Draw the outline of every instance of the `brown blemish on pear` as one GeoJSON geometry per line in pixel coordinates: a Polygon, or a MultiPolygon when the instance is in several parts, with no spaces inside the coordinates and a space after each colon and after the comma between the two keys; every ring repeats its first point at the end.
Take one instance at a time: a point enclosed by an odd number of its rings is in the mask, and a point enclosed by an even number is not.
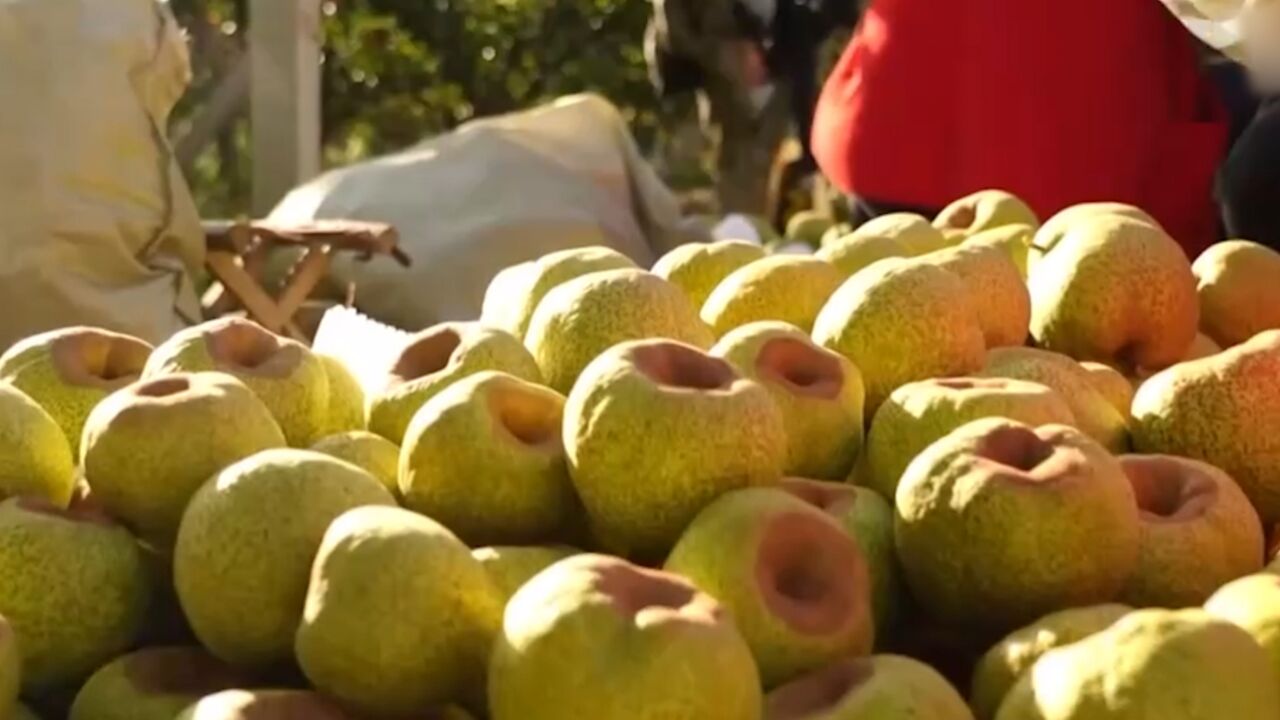
{"type": "Polygon", "coordinates": [[[771,520],[762,534],[755,571],[756,581],[766,604],[772,613],[800,634],[822,635],[840,631],[859,602],[855,578],[846,570],[860,562],[856,544],[836,526],[799,513],[782,513],[771,520]]]}
{"type": "Polygon", "coordinates": [[[609,560],[596,564],[593,569],[596,575],[595,585],[621,613],[635,618],[650,609],[665,609],[677,611],[692,611],[718,618],[720,611],[710,597],[699,592],[693,585],[677,575],[643,568],[620,561],[609,560]]]}
{"type": "Polygon", "coordinates": [[[851,658],[838,662],[805,676],[774,691],[768,696],[763,720],[801,720],[831,709],[837,705],[854,690],[872,677],[874,669],[870,661],[864,658],[851,658]]]}
{"type": "Polygon", "coordinates": [[[443,370],[448,366],[453,355],[462,343],[463,339],[457,328],[450,325],[442,325],[422,332],[414,336],[401,352],[394,363],[391,372],[392,384],[397,384],[428,376],[443,370]]]}
{"type": "Polygon", "coordinates": [[[1193,465],[1181,463],[1172,458],[1155,456],[1127,456],[1119,459],[1133,489],[1143,520],[1149,522],[1186,522],[1202,517],[1215,503],[1219,490],[1213,479],[1193,465]]]}
{"type": "Polygon", "coordinates": [[[795,338],[783,337],[770,340],[762,346],[756,360],[757,369],[761,376],[769,378],[786,387],[794,394],[822,399],[834,399],[838,397],[845,379],[840,363],[835,357],[795,338]]]}

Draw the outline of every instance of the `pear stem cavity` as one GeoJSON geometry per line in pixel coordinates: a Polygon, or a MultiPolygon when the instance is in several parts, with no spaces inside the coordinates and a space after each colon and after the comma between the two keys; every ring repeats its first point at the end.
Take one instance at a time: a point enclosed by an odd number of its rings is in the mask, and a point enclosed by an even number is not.
{"type": "Polygon", "coordinates": [[[656,343],[634,348],[635,365],[647,378],[660,385],[673,388],[710,391],[726,389],[738,376],[727,362],[707,355],[693,348],[676,343],[656,343]]]}
{"type": "Polygon", "coordinates": [[[756,581],[767,605],[774,614],[799,632],[818,635],[837,631],[853,615],[859,601],[854,577],[847,569],[857,562],[857,548],[840,529],[803,514],[787,513],[772,519],[760,538],[756,575],[756,581]]]}
{"type": "Polygon", "coordinates": [[[844,382],[843,369],[836,358],[795,338],[777,338],[764,344],[756,360],[757,372],[787,387],[793,394],[824,399],[834,399],[838,397],[844,382]]]}
{"type": "Polygon", "coordinates": [[[765,720],[797,720],[815,715],[836,706],[852,691],[871,677],[874,671],[870,662],[863,658],[851,658],[836,663],[805,676],[778,689],[769,695],[764,716],[765,720]]]}
{"type": "Polygon", "coordinates": [[[446,368],[455,352],[462,345],[462,338],[457,329],[447,326],[426,330],[414,337],[401,352],[392,368],[392,375],[404,382],[431,375],[446,368]]]}

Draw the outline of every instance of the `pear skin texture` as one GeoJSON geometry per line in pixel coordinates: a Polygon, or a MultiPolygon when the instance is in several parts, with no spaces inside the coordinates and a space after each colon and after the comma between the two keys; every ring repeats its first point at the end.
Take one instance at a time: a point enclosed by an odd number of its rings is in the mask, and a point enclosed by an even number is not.
{"type": "Polygon", "coordinates": [[[482,566],[497,590],[504,606],[522,586],[542,571],[559,561],[583,553],[579,550],[565,546],[495,546],[480,548],[472,551],[472,555],[482,566]]]}
{"type": "Polygon", "coordinates": [[[1051,424],[1075,425],[1075,418],[1064,398],[1048,387],[1030,381],[984,378],[957,378],[918,381],[898,388],[880,408],[872,421],[865,453],[864,471],[859,481],[887,498],[894,498],[901,478],[908,465],[929,446],[969,422],[987,417],[1000,417],[1018,421],[1033,427],[1051,424]]]}
{"type": "Polygon", "coordinates": [[[1077,225],[1100,216],[1126,218],[1145,223],[1154,227],[1160,227],[1159,223],[1146,212],[1134,206],[1121,203],[1102,202],[1098,203],[1087,203],[1066,208],[1053,216],[1037,229],[1028,254],[1028,273],[1042,259],[1055,249],[1064,236],[1077,225]]]}
{"type": "Polygon", "coordinates": [[[936,670],[917,660],[902,655],[885,655],[840,660],[775,690],[766,697],[765,720],[972,720],[973,716],[961,695],[936,670]]]}
{"type": "Polygon", "coordinates": [[[1082,360],[1103,362],[1130,369],[1138,367],[1162,369],[1181,360],[1194,339],[1199,321],[1199,306],[1191,266],[1179,245],[1164,231],[1140,221],[1114,216],[1097,216],[1074,224],[1044,261],[1037,264],[1027,280],[1032,302],[1031,332],[1040,347],[1082,360]]]}
{"type": "Polygon", "coordinates": [[[44,498],[56,506],[66,508],[71,499],[76,481],[76,469],[71,447],[63,431],[47,411],[24,393],[8,383],[0,382],[0,496],[33,495],[44,498]]]}
{"type": "Polygon", "coordinates": [[[1139,501],[1141,528],[1138,563],[1117,599],[1136,607],[1182,608],[1202,604],[1217,588],[1237,578],[1262,570],[1265,542],[1261,521],[1244,493],[1230,477],[1218,469],[1201,462],[1168,456],[1127,455],[1119,458],[1139,501]]]}
{"type": "Polygon", "coordinates": [[[138,382],[109,396],[90,414],[81,446],[81,464],[95,500],[139,535],[161,547],[171,547],[190,497],[211,477],[226,466],[264,450],[286,447],[285,436],[268,408],[253,391],[233,376],[217,372],[172,375],[138,382]]]}
{"type": "Polygon", "coordinates": [[[1009,691],[1037,660],[1050,650],[1077,642],[1102,631],[1134,610],[1130,606],[1115,603],[1065,609],[1045,616],[1026,626],[1011,633],[985,653],[974,670],[970,700],[970,705],[977,720],[992,720],[1009,691]]]}
{"type": "Polygon", "coordinates": [[[14,629],[22,659],[22,686],[25,695],[81,681],[101,665],[127,648],[137,637],[147,609],[151,581],[138,544],[126,530],[102,515],[73,520],[64,513],[27,498],[15,498],[0,504],[0,571],[7,580],[0,586],[0,611],[14,629]]]}
{"type": "Polygon", "coordinates": [[[544,379],[536,361],[515,337],[507,332],[472,322],[464,323],[441,323],[412,336],[394,365],[383,390],[369,399],[368,429],[399,445],[403,445],[404,435],[417,411],[432,397],[459,380],[479,372],[488,370],[504,372],[530,382],[539,383],[544,379]]]}
{"type": "Polygon", "coordinates": [[[482,372],[457,382],[428,401],[410,424],[401,453],[399,479],[404,506],[435,519],[472,546],[500,544],[534,544],[562,539],[582,513],[569,475],[561,435],[565,399],[554,391],[502,373],[482,372]]]}
{"type": "Polygon", "coordinates": [[[764,688],[772,688],[838,659],[871,653],[874,637],[868,568],[858,544],[833,517],[781,488],[750,488],[726,494],[706,508],[690,525],[666,561],[664,569],[687,578],[728,609],[756,659],[764,688]],[[798,580],[812,587],[787,590],[788,580],[798,580]]]}
{"type": "Polygon", "coordinates": [[[204,696],[232,688],[245,681],[229,667],[209,655],[200,647],[149,647],[115,659],[97,670],[77,693],[68,720],[170,720],[204,696]]]}
{"type": "Polygon", "coordinates": [[[764,386],[741,376],[728,364],[693,347],[668,341],[636,341],[613,347],[591,363],[565,403],[563,436],[570,474],[598,541],[615,554],[660,562],[693,519],[707,505],[723,493],[740,488],[773,484],[781,479],[787,452],[787,437],[782,414],[764,386]]]}
{"type": "Polygon", "coordinates": [[[616,270],[584,276],[558,286],[544,298],[530,326],[525,342],[543,373],[546,386],[567,395],[587,365],[604,351],[622,342],[652,338],[664,338],[707,349],[715,342],[714,334],[698,316],[697,310],[677,287],[654,275],[640,270],[616,270]]]}
{"type": "Polygon", "coordinates": [[[1016,684],[999,709],[995,720],[1144,720],[1150,718],[1189,720],[1222,720],[1226,718],[1270,718],[1280,713],[1280,691],[1266,654],[1245,631],[1200,609],[1174,611],[1142,610],[1130,614],[1104,630],[1081,641],[1046,653],[1016,684]]]}
{"type": "Polygon", "coordinates": [[[636,269],[636,264],[630,258],[611,248],[600,246],[590,246],[553,252],[536,260],[515,278],[501,278],[506,286],[504,303],[499,303],[496,298],[482,310],[493,308],[503,314],[497,315],[482,313],[481,322],[507,331],[519,339],[524,339],[537,307],[549,292],[565,282],[595,272],[624,269],[636,269]]]}
{"type": "Polygon", "coordinates": [[[325,434],[328,422],[330,394],[327,372],[319,357],[302,344],[273,334],[256,324],[239,318],[221,318],[180,331],[158,347],[149,359],[142,375],[145,380],[172,374],[217,371],[233,375],[255,392],[272,413],[291,447],[307,447],[325,434]]]}
{"type": "Polygon", "coordinates": [[[916,256],[942,249],[949,246],[949,240],[924,217],[913,213],[891,213],[870,220],[858,227],[852,234],[856,237],[882,237],[892,239],[900,243],[910,256],[916,256]]]}
{"type": "Polygon", "coordinates": [[[1247,631],[1264,650],[1269,654],[1273,673],[1280,674],[1280,576],[1270,573],[1259,573],[1237,579],[1220,587],[1203,606],[1212,615],[1237,625],[1247,631]]]}
{"type": "Polygon", "coordinates": [[[1133,398],[1136,392],[1136,387],[1128,378],[1119,371],[1105,364],[1085,361],[1079,364],[1088,374],[1094,389],[1099,393],[1121,414],[1128,420],[1133,398]]]}
{"type": "Polygon", "coordinates": [[[350,463],[366,471],[381,483],[394,495],[399,496],[398,468],[401,449],[397,445],[379,435],[366,431],[354,430],[333,435],[323,438],[313,445],[311,449],[350,463]]]}
{"type": "Polygon", "coordinates": [[[15,632],[7,620],[0,616],[0,717],[9,717],[13,714],[17,701],[21,685],[22,660],[15,632]]]}
{"type": "Polygon", "coordinates": [[[930,253],[919,258],[918,262],[926,262],[952,272],[962,280],[969,290],[971,303],[977,314],[983,330],[987,348],[1026,345],[1031,311],[1030,297],[1025,283],[1017,268],[1004,252],[995,248],[967,246],[963,245],[930,253]]]}
{"type": "Polygon", "coordinates": [[[325,355],[317,355],[325,369],[329,387],[329,400],[328,421],[325,436],[350,431],[363,430],[366,426],[365,408],[366,404],[363,389],[348,367],[339,359],[325,355]]]}
{"type": "Polygon", "coordinates": [[[796,213],[788,220],[784,235],[787,240],[806,244],[815,247],[819,247],[824,234],[834,226],[834,220],[830,217],[819,212],[810,210],[796,213]]]}
{"type": "Polygon", "coordinates": [[[934,221],[934,226],[941,230],[948,229],[963,230],[971,235],[1011,225],[1023,225],[1038,229],[1040,222],[1034,211],[1021,199],[1005,190],[982,190],[957,200],[945,208],[934,221]]]}
{"type": "Polygon", "coordinates": [[[930,446],[907,467],[897,491],[895,535],[899,558],[914,597],[930,615],[950,624],[1004,631],[1061,608],[1112,601],[1137,564],[1140,532],[1135,496],[1118,462],[1104,448],[1074,428],[1055,424],[1035,428],[1000,417],[971,422],[930,446]]]}
{"type": "Polygon", "coordinates": [[[1035,228],[1029,225],[1016,224],[1002,226],[967,236],[959,242],[959,247],[977,247],[998,249],[1010,259],[1018,270],[1021,278],[1025,281],[1028,274],[1028,256],[1035,234],[1035,228]]]}
{"type": "Polygon", "coordinates": [[[151,345],[137,338],[97,328],[71,327],[31,336],[15,344],[0,357],[0,380],[11,383],[43,407],[64,431],[73,454],[77,454],[84,422],[94,407],[110,393],[137,380],[153,349],[151,345]]]}
{"type": "Polygon", "coordinates": [[[701,319],[720,337],[741,326],[760,321],[781,321],[795,326],[807,332],[812,329],[814,319],[827,301],[845,279],[833,265],[812,256],[779,255],[758,260],[735,271],[717,286],[701,309],[701,319]]]}
{"type": "Polygon", "coordinates": [[[988,353],[984,367],[977,375],[983,377],[1007,378],[1035,382],[1051,388],[1067,401],[1075,420],[1073,424],[1114,453],[1125,452],[1129,447],[1129,430],[1127,416],[1114,406],[1096,387],[1092,375],[1078,363],[1064,355],[1034,348],[995,348],[988,353]]]}
{"type": "Polygon", "coordinates": [[[981,325],[966,286],[955,274],[932,265],[898,260],[885,260],[847,280],[827,303],[814,324],[813,338],[817,343],[846,357],[861,371],[866,388],[865,417],[868,423],[879,406],[895,389],[910,382],[935,377],[967,375],[981,368],[986,347],[981,325]]]}
{"type": "Polygon", "coordinates": [[[519,330],[520,322],[517,316],[525,303],[525,298],[533,280],[533,273],[536,268],[536,260],[530,260],[506,267],[495,274],[487,287],[482,302],[480,321],[489,326],[505,330],[513,334],[519,330]]]}
{"type": "Polygon", "coordinates": [[[217,657],[236,666],[266,666],[292,657],[294,633],[302,616],[312,560],[330,523],[347,510],[366,505],[396,505],[393,497],[378,480],[355,466],[315,451],[279,449],[265,451],[227,467],[207,482],[194,494],[181,523],[174,551],[174,582],[181,605],[198,639],[217,657]]]}
{"type": "Polygon", "coordinates": [[[850,234],[823,246],[815,255],[819,259],[828,262],[846,277],[850,277],[869,266],[884,259],[912,257],[912,253],[896,239],[875,235],[860,235],[850,234]]]}
{"type": "Polygon", "coordinates": [[[1260,244],[1239,239],[1214,245],[1204,251],[1193,263],[1192,270],[1196,278],[1200,310],[1200,329],[1221,346],[1228,347],[1242,343],[1265,330],[1280,328],[1280,253],[1260,244]]]}
{"type": "Polygon", "coordinates": [[[788,438],[788,457],[783,469],[785,475],[837,481],[847,477],[862,446],[865,392],[860,372],[844,357],[816,345],[807,334],[794,326],[778,322],[760,322],[743,326],[728,333],[710,352],[730,362],[743,376],[761,383],[767,388],[782,412],[788,438]]]}
{"type": "Polygon", "coordinates": [[[174,720],[292,720],[296,719],[315,720],[359,720],[356,716],[348,714],[332,700],[318,693],[304,690],[249,690],[234,689],[212,694],[200,699],[178,715],[174,720]]]}
{"type": "Polygon", "coordinates": [[[1148,379],[1138,390],[1132,406],[1134,449],[1141,453],[1176,455],[1201,460],[1223,470],[1241,486],[1268,527],[1280,520],[1280,394],[1275,387],[1275,379],[1280,372],[1280,331],[1267,331],[1242,344],[1211,357],[1174,366],[1148,379]]]}
{"type": "Polygon", "coordinates": [[[362,712],[380,717],[410,717],[416,711],[465,696],[476,679],[484,676],[490,646],[499,629],[503,607],[495,586],[464,544],[443,526],[427,517],[400,508],[368,506],[352,510],[337,518],[327,531],[315,560],[303,617],[296,636],[296,654],[302,670],[317,688],[362,712]]]}
{"type": "Polygon", "coordinates": [[[601,720],[761,720],[763,699],[752,654],[724,608],[683,579],[632,566],[616,558],[582,554],[556,563],[521,588],[506,607],[502,632],[495,643],[489,667],[488,694],[491,720],[561,720],[568,717],[601,720]]]}
{"type": "Polygon", "coordinates": [[[683,290],[695,308],[701,308],[714,289],[733,272],[766,256],[763,247],[747,242],[730,240],[710,243],[693,243],[682,245],[668,252],[653,265],[652,273],[683,290]]]}

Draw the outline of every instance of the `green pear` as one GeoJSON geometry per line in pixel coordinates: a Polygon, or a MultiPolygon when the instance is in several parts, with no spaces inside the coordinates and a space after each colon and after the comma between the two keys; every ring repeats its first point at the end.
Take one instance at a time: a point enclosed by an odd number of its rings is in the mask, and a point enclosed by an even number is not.
{"type": "Polygon", "coordinates": [[[830,227],[823,235],[820,241],[819,249],[837,242],[854,231],[854,227],[850,223],[840,222],[830,227]]]}
{"type": "Polygon", "coordinates": [[[785,231],[785,236],[788,240],[809,245],[815,248],[821,246],[821,239],[828,230],[835,226],[834,220],[827,215],[813,210],[797,212],[788,220],[785,231]]]}
{"type": "Polygon", "coordinates": [[[559,561],[582,553],[578,550],[567,546],[495,546],[479,548],[471,552],[472,556],[482,565],[498,592],[501,602],[505,605],[525,583],[547,568],[559,561]]]}
{"type": "Polygon", "coordinates": [[[800,678],[771,692],[766,698],[765,720],[972,720],[973,716],[961,695],[933,668],[915,659],[897,655],[877,655],[872,657],[843,659],[800,678]]]}
{"type": "Polygon", "coordinates": [[[913,213],[891,213],[874,218],[859,226],[852,234],[858,237],[884,237],[897,240],[912,257],[942,249],[951,244],[940,231],[931,224],[927,218],[913,213]]]}
{"type": "Polygon", "coordinates": [[[1220,345],[1228,347],[1242,343],[1265,330],[1280,329],[1280,284],[1275,281],[1280,275],[1280,252],[1258,243],[1235,240],[1211,245],[1193,262],[1192,269],[1197,281],[1201,330],[1220,345]]]}
{"type": "Polygon", "coordinates": [[[624,269],[635,269],[636,265],[631,259],[614,249],[602,246],[590,246],[553,252],[538,259],[521,271],[519,275],[495,276],[495,285],[503,286],[504,303],[497,302],[498,292],[486,305],[479,321],[486,324],[507,331],[518,339],[524,339],[538,306],[550,291],[570,280],[597,272],[624,269]]]}
{"type": "Polygon", "coordinates": [[[128,531],[88,506],[63,511],[38,498],[13,498],[0,505],[0,577],[0,612],[12,626],[22,658],[22,683],[24,694],[36,693],[81,681],[101,665],[130,646],[140,632],[152,587],[140,548],[128,531]]]}
{"type": "Polygon", "coordinates": [[[318,693],[304,690],[251,690],[231,689],[205,696],[178,714],[174,720],[360,720],[354,716],[347,713],[335,702],[318,693]]]}
{"type": "Polygon", "coordinates": [[[1140,386],[1132,404],[1134,449],[1138,452],[1176,455],[1204,461],[1224,471],[1243,488],[1268,527],[1280,520],[1280,484],[1274,479],[1280,476],[1280,390],[1274,381],[1280,364],[1280,331],[1265,331],[1250,340],[1209,358],[1178,364],[1150,378],[1140,386]]]}
{"type": "Polygon", "coordinates": [[[1069,207],[1054,215],[1036,230],[1028,256],[1028,272],[1038,262],[1054,250],[1065,235],[1077,225],[1096,217],[1119,217],[1138,221],[1159,228],[1159,224],[1152,216],[1139,208],[1123,203],[1101,202],[1099,203],[1086,203],[1069,207]]]}
{"type": "Polygon", "coordinates": [[[980,247],[997,249],[1004,253],[1014,264],[1023,280],[1028,276],[1028,257],[1035,234],[1035,227],[1023,224],[1007,225],[984,231],[963,238],[958,245],[962,247],[980,247]]]}
{"type": "Polygon", "coordinates": [[[1129,430],[1126,416],[1097,389],[1092,374],[1079,363],[1063,355],[1035,348],[995,348],[988,353],[984,367],[977,376],[1014,379],[1038,383],[1054,390],[1067,402],[1075,419],[1074,425],[1113,452],[1124,452],[1129,447],[1129,430]]]}
{"type": "Polygon", "coordinates": [[[839,288],[821,312],[814,324],[813,337],[817,343],[846,357],[861,371],[867,392],[864,412],[867,422],[892,391],[909,382],[935,377],[967,375],[982,367],[985,345],[983,330],[966,285],[953,273],[929,264],[890,259],[860,272],[839,288]]]}
{"type": "Polygon", "coordinates": [[[1280,577],[1272,573],[1259,573],[1239,578],[1222,586],[1204,604],[1205,610],[1215,616],[1233,623],[1247,631],[1270,656],[1273,673],[1280,674],[1280,577]]]}
{"type": "Polygon", "coordinates": [[[245,681],[235,671],[200,648],[172,646],[147,648],[117,658],[96,671],[75,696],[68,720],[172,720],[179,713],[204,696],[236,687],[245,681]]]}
{"type": "Polygon", "coordinates": [[[366,426],[364,390],[344,361],[328,355],[317,354],[325,369],[329,387],[329,398],[328,421],[325,436],[349,431],[363,430],[366,426]]]}
{"type": "Polygon", "coordinates": [[[75,490],[76,475],[75,462],[66,435],[49,413],[24,393],[8,383],[0,382],[0,497],[31,495],[40,497],[59,507],[67,507],[75,490]]]}
{"type": "Polygon", "coordinates": [[[482,302],[480,320],[487,325],[514,333],[519,329],[521,323],[518,314],[523,310],[536,267],[536,259],[505,267],[494,275],[486,289],[482,302]]]}
{"type": "Polygon", "coordinates": [[[905,596],[894,545],[894,511],[892,505],[872,489],[847,484],[799,478],[785,478],[781,485],[782,489],[820,509],[837,520],[848,534],[853,537],[862,553],[868,569],[876,642],[881,645],[900,622],[905,596]]]}
{"type": "Polygon", "coordinates": [[[1076,429],[1061,425],[1031,427],[1002,417],[973,421],[926,448],[907,468],[897,489],[895,535],[900,562],[914,597],[931,615],[952,624],[1003,631],[1062,608],[1111,601],[1123,587],[1138,561],[1140,527],[1134,494],[1118,461],[1101,446],[1076,429]]]}
{"type": "Polygon", "coordinates": [[[977,192],[960,199],[947,206],[935,219],[934,226],[940,229],[959,229],[971,235],[1011,225],[1022,225],[1037,228],[1041,224],[1035,212],[1021,199],[1007,191],[992,189],[977,192]]]}
{"type": "Polygon", "coordinates": [[[1100,394],[1124,417],[1128,420],[1130,416],[1130,410],[1133,398],[1136,392],[1136,387],[1126,376],[1114,368],[1106,364],[1086,361],[1079,364],[1088,374],[1094,389],[1100,394]]]}
{"type": "Polygon", "coordinates": [[[710,353],[733,364],[743,376],[761,383],[767,388],[781,410],[788,439],[788,453],[784,474],[820,479],[836,480],[847,477],[862,446],[864,390],[860,373],[854,365],[842,356],[818,346],[803,332],[794,326],[779,322],[760,322],[742,326],[724,336],[710,353]]]}
{"type": "Polygon", "coordinates": [[[1113,603],[1065,609],[1045,616],[1026,626],[1012,632],[983,655],[974,670],[970,698],[970,704],[978,720],[993,720],[1001,703],[1015,684],[1043,655],[1051,650],[1077,642],[1102,631],[1134,610],[1128,606],[1113,603]]]}
{"type": "Polygon", "coordinates": [[[584,276],[562,284],[547,295],[532,320],[525,342],[541,370],[548,386],[566,395],[588,364],[606,350],[622,342],[652,338],[666,338],[706,349],[714,343],[712,331],[699,319],[697,310],[677,287],[655,275],[639,270],[616,270],[584,276]]]}
{"type": "Polygon", "coordinates": [[[414,711],[462,698],[477,678],[483,678],[489,649],[501,622],[503,604],[484,570],[461,541],[440,524],[424,516],[400,508],[371,506],[353,509],[335,519],[327,531],[316,556],[302,621],[297,630],[295,650],[301,668],[315,686],[362,713],[382,717],[411,717],[414,711]]]}
{"type": "Polygon", "coordinates": [[[399,492],[398,468],[401,449],[396,444],[379,435],[366,431],[355,430],[332,435],[319,440],[310,449],[350,463],[366,471],[381,483],[396,496],[399,492]]]}
{"type": "Polygon", "coordinates": [[[1144,610],[1131,613],[1106,629],[1079,642],[1047,652],[1024,674],[1003,702],[996,716],[997,720],[1144,720],[1148,719],[1221,720],[1228,718],[1268,718],[1280,715],[1280,691],[1266,654],[1245,631],[1198,609],[1174,611],[1144,610]]]}
{"type": "Polygon", "coordinates": [[[727,607],[755,656],[765,688],[775,687],[844,656],[869,654],[874,640],[868,568],[858,544],[833,517],[781,488],[749,488],[725,494],[702,511],[689,526],[666,561],[665,570],[682,575],[727,607]]]}
{"type": "Polygon", "coordinates": [[[781,412],[763,385],[740,376],[730,364],[690,346],[665,340],[626,342],[607,351],[589,365],[565,403],[563,433],[570,474],[598,540],[613,553],[660,561],[703,507],[729,490],[778,482],[787,454],[787,438],[781,412]]]}
{"type": "Polygon", "coordinates": [[[1103,362],[1127,369],[1140,368],[1161,369],[1182,360],[1197,332],[1199,316],[1195,277],[1181,247],[1162,229],[1138,220],[1106,215],[1087,218],[1071,225],[1051,253],[1031,269],[1027,282],[1031,297],[1031,332],[1039,346],[1083,360],[1103,362]]]}
{"type": "Polygon", "coordinates": [[[523,586],[506,607],[502,632],[495,644],[489,667],[488,695],[491,720],[560,720],[566,718],[590,718],[594,720],[759,720],[764,703],[752,654],[722,605],[680,577],[635,566],[619,559],[597,555],[579,555],[556,563],[523,586]]]}
{"type": "Polygon", "coordinates": [[[377,479],[353,465],[314,451],[280,449],[264,451],[227,467],[203,485],[191,499],[179,529],[174,552],[174,584],[183,609],[197,637],[216,657],[239,666],[266,666],[291,658],[294,634],[302,615],[312,561],[329,524],[346,510],[366,505],[395,505],[394,498],[377,479]]]}
{"type": "Polygon", "coordinates": [[[259,396],[275,417],[291,447],[307,447],[325,433],[329,419],[330,390],[325,366],[317,356],[301,343],[275,335],[261,326],[243,319],[229,317],[211,321],[181,331],[159,346],[147,362],[143,375],[145,380],[172,374],[211,371],[225,372],[238,378],[259,396]]]}
{"type": "Polygon", "coordinates": [[[1164,607],[1173,609],[1201,604],[1219,587],[1232,580],[1262,570],[1265,540],[1261,521],[1243,491],[1227,474],[1205,463],[1168,456],[1127,455],[1119,459],[1133,489],[1140,512],[1141,529],[1138,564],[1118,599],[1137,607],[1164,607]]]}
{"type": "Polygon", "coordinates": [[[652,272],[683,290],[695,308],[701,308],[714,289],[733,272],[742,267],[765,257],[765,251],[761,246],[743,241],[730,240],[708,243],[694,243],[682,245],[668,252],[653,265],[652,272]]]}
{"type": "Polygon", "coordinates": [[[917,262],[926,262],[951,272],[961,279],[969,290],[971,301],[983,330],[987,348],[1026,345],[1031,310],[1030,297],[1023,279],[1016,266],[1003,251],[995,248],[961,245],[920,256],[917,262]]]}
{"type": "Polygon", "coordinates": [[[879,261],[890,258],[908,258],[943,249],[951,245],[951,241],[946,238],[923,217],[908,213],[896,213],[875,218],[833,243],[825,244],[816,256],[836,267],[846,278],[879,261]]]}
{"type": "Polygon", "coordinates": [[[0,380],[10,383],[28,395],[48,412],[63,430],[74,454],[78,450],[83,424],[93,407],[110,393],[137,380],[148,360],[153,346],[137,338],[97,328],[71,327],[35,335],[17,343],[0,357],[0,380]]]}
{"type": "Polygon", "coordinates": [[[460,379],[485,370],[501,371],[531,382],[541,382],[542,374],[532,356],[510,333],[476,323],[450,323],[436,325],[412,336],[394,361],[381,390],[369,399],[368,429],[399,445],[403,444],[404,435],[415,414],[429,399],[460,379]]]}
{"type": "Polygon", "coordinates": [[[285,437],[269,409],[244,383],[223,372],[170,375],[136,383],[108,396],[88,417],[81,447],[81,464],[96,501],[140,535],[162,546],[171,546],[189,499],[208,479],[224,467],[263,450],[286,446],[285,437]]]}
{"type": "Polygon", "coordinates": [[[812,328],[815,317],[845,278],[833,265],[814,257],[795,255],[779,255],[758,260],[733,272],[715,288],[701,309],[701,318],[713,331],[717,337],[722,337],[734,329],[754,322],[774,320],[788,323],[808,332],[812,328]]]}
{"type": "Polygon", "coordinates": [[[858,479],[859,483],[875,490],[886,498],[894,498],[903,473],[912,460],[933,443],[971,421],[989,417],[1009,418],[1033,426],[1053,424],[1073,425],[1075,420],[1068,404],[1058,393],[1038,383],[1000,378],[944,378],[910,383],[895,390],[877,412],[872,421],[858,479]]]}

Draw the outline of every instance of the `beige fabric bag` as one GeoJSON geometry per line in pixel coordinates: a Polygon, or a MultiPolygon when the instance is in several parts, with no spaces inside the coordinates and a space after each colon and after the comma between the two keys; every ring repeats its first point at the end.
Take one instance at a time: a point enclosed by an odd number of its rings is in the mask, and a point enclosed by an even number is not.
{"type": "Polygon", "coordinates": [[[165,139],[166,117],[187,86],[190,68],[182,35],[166,5],[152,0],[5,0],[0,3],[0,309],[0,349],[30,334],[73,324],[97,325],[157,342],[199,317],[199,304],[189,278],[202,262],[204,245],[196,209],[165,139]]]}

